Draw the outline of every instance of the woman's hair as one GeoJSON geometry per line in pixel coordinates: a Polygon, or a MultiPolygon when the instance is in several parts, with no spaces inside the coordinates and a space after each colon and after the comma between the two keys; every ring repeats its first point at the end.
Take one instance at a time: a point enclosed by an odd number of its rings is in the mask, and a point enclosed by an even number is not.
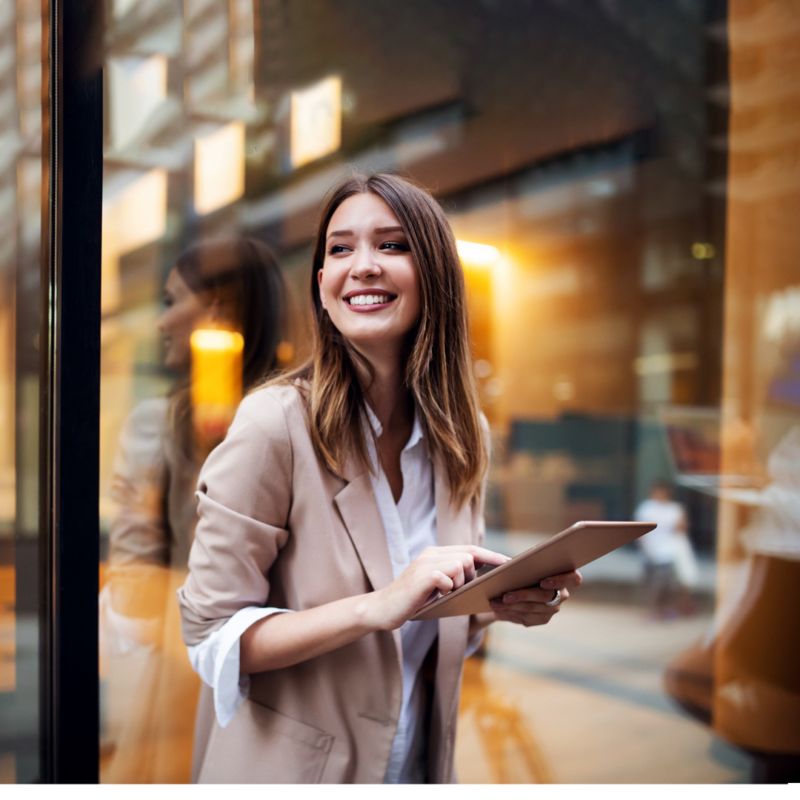
{"type": "MultiPolygon", "coordinates": [[[[242,390],[246,393],[278,368],[278,348],[286,332],[286,286],[276,258],[265,244],[250,237],[232,237],[204,241],[186,250],[176,259],[175,268],[192,292],[197,294],[205,306],[216,305],[220,315],[244,337],[242,390]]],[[[188,385],[185,381],[178,384],[172,394],[171,426],[174,434],[187,455],[196,453],[188,385]]]]}
{"type": "Polygon", "coordinates": [[[419,413],[430,450],[440,455],[445,465],[454,502],[458,508],[478,497],[489,459],[481,430],[479,401],[472,367],[464,279],[453,234],[443,210],[427,191],[392,173],[349,177],[332,190],[324,205],[314,251],[311,284],[313,308],[313,354],[309,362],[286,379],[308,379],[307,401],[309,405],[312,437],[317,451],[331,471],[341,475],[348,449],[353,449],[369,465],[361,420],[366,405],[354,365],[357,359],[371,374],[371,370],[331,321],[321,304],[317,274],[325,260],[327,228],[335,211],[348,197],[369,192],[384,200],[401,223],[419,272],[421,317],[411,336],[405,379],[419,413]]]}

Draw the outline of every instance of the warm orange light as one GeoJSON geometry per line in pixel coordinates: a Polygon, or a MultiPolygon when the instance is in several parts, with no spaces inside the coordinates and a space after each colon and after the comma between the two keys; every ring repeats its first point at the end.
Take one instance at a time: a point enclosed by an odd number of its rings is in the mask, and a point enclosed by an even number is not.
{"type": "Polygon", "coordinates": [[[494,246],[465,241],[461,240],[457,240],[457,248],[459,256],[465,266],[490,266],[499,260],[500,256],[499,250],[494,246]]]}
{"type": "Polygon", "coordinates": [[[294,357],[294,347],[290,342],[282,341],[277,348],[276,354],[279,362],[285,364],[291,361],[294,357]]]}
{"type": "Polygon", "coordinates": [[[223,438],[234,416],[242,395],[242,357],[244,341],[240,333],[222,330],[201,329],[193,332],[190,340],[192,356],[191,393],[194,427],[201,439],[207,442],[215,442],[223,438]]]}

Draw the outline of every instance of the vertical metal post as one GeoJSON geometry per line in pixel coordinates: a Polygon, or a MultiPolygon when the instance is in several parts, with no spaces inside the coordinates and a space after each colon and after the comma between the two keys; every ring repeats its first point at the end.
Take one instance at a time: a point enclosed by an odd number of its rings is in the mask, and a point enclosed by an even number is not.
{"type": "Polygon", "coordinates": [[[41,495],[42,532],[46,540],[43,563],[43,660],[42,723],[44,743],[42,781],[62,783],[89,783],[98,782],[99,710],[98,650],[100,321],[103,85],[102,78],[103,0],[50,0],[50,158],[48,252],[44,267],[44,308],[41,337],[42,347],[41,433],[44,489],[41,495]]]}

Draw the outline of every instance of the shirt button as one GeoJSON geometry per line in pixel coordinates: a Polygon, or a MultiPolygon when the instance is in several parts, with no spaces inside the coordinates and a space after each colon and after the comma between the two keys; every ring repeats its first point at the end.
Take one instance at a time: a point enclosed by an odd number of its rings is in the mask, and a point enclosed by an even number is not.
{"type": "Polygon", "coordinates": [[[399,565],[404,563],[404,558],[402,554],[400,553],[395,553],[393,557],[394,562],[399,565]]]}

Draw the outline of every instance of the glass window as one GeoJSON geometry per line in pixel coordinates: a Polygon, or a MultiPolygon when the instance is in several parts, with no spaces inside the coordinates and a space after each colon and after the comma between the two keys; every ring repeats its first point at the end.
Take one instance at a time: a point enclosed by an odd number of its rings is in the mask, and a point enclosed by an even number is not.
{"type": "Polygon", "coordinates": [[[584,568],[584,583],[549,626],[530,630],[498,622],[466,666],[455,764],[462,782],[716,783],[764,778],[796,767],[800,740],[788,709],[800,701],[798,654],[789,632],[796,621],[798,410],[796,176],[797,106],[786,87],[796,82],[796,21],[785,3],[680,3],[328,0],[115,3],[107,21],[101,424],[101,780],[108,782],[185,782],[191,779],[195,711],[201,686],[181,641],[175,591],[184,581],[195,521],[193,487],[205,455],[223,435],[241,393],[268,370],[299,364],[310,353],[306,321],[313,230],[321,200],[350,171],[399,170],[434,191],[451,219],[468,283],[475,370],[493,439],[486,512],[488,547],[514,555],[581,519],[658,518],[659,531],[584,568]],[[269,305],[270,344],[248,372],[246,308],[208,282],[207,269],[225,272],[238,287],[245,261],[279,274],[269,305]]]}
{"type": "Polygon", "coordinates": [[[46,26],[48,3],[4,3],[0,12],[0,262],[0,783],[27,783],[40,780],[40,626],[39,565],[43,545],[39,528],[40,456],[39,452],[40,330],[42,243],[42,220],[46,218],[47,187],[43,177],[48,158],[42,147],[42,110],[48,94],[43,89],[43,71],[46,67],[46,26]]]}

